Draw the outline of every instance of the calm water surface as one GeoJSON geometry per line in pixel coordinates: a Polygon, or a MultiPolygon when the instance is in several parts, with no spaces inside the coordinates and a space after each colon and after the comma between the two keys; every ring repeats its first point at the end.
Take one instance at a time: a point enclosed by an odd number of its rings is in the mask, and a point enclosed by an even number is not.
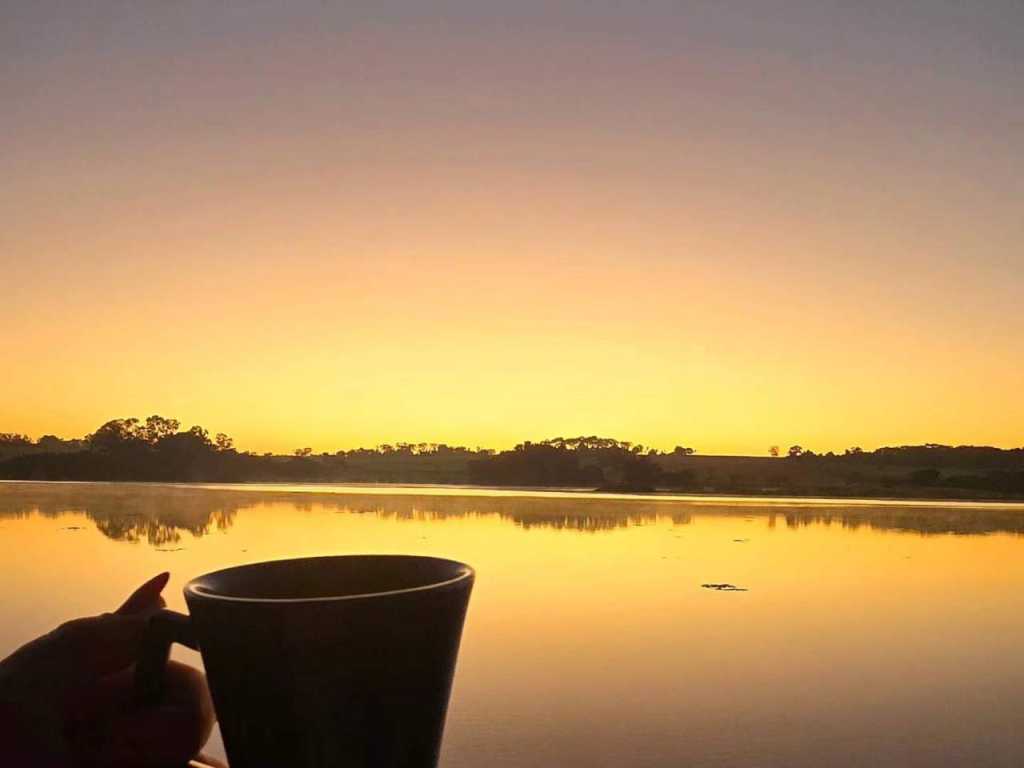
{"type": "MultiPolygon", "coordinates": [[[[1024,766],[1024,506],[639,498],[451,489],[190,487],[153,485],[0,483],[1,655],[70,616],[111,610],[136,585],[159,570],[172,570],[168,604],[182,611],[181,586],[194,575],[229,565],[290,556],[366,552],[422,553],[465,560],[479,571],[455,683],[442,764],[448,768],[756,766],[1024,766]],[[708,582],[729,582],[749,591],[720,593],[700,587],[708,582]]],[[[198,656],[179,648],[179,657],[198,664],[198,656]]]]}

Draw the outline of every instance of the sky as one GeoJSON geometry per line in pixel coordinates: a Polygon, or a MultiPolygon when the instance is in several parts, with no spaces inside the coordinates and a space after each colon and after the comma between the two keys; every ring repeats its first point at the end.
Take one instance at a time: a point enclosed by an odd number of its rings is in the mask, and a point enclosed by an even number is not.
{"type": "Polygon", "coordinates": [[[770,445],[798,443],[818,451],[930,442],[1024,446],[1024,4],[1017,2],[763,0],[691,2],[472,2],[78,2],[11,1],[0,17],[0,431],[82,436],[110,418],[158,414],[229,433],[241,449],[326,451],[401,440],[507,447],[523,440],[593,433],[665,448],[683,443],[703,453],[766,454],[770,445]]]}

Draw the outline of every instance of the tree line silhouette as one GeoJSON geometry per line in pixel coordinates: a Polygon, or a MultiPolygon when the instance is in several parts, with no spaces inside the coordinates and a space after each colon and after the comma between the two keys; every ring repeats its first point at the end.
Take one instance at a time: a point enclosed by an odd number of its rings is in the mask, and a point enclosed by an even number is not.
{"type": "Polygon", "coordinates": [[[870,452],[855,446],[841,453],[818,453],[795,444],[785,451],[773,445],[766,457],[698,456],[690,446],[663,451],[636,443],[595,436],[561,437],[521,444],[503,451],[435,443],[401,443],[316,454],[308,447],[295,449],[289,456],[237,450],[231,437],[196,425],[184,430],[178,420],[154,415],[143,420],[132,418],[110,420],[84,438],[65,440],[49,434],[34,440],[25,435],[0,432],[0,479],[196,482],[367,482],[467,484],[542,487],[564,487],[637,492],[664,490],[682,492],[862,496],[918,496],[940,498],[1014,498],[1024,496],[1024,449],[929,444],[880,448],[870,452]]]}
{"type": "Polygon", "coordinates": [[[568,486],[597,488],[603,490],[652,491],[659,487],[681,488],[691,485],[695,476],[689,471],[668,471],[655,460],[662,455],[691,456],[694,452],[692,448],[677,447],[670,455],[630,442],[592,436],[565,439],[560,437],[538,442],[523,442],[510,450],[474,459],[468,463],[467,470],[470,482],[485,485],[568,486]]]}

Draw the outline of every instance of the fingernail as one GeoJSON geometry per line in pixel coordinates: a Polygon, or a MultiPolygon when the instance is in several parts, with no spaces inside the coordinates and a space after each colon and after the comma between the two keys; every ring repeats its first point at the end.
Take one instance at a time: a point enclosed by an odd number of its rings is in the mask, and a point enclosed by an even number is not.
{"type": "Polygon", "coordinates": [[[170,577],[170,572],[165,571],[160,573],[155,576],[143,586],[156,590],[158,592],[164,588],[168,582],[170,577]]]}
{"type": "Polygon", "coordinates": [[[116,612],[121,615],[139,612],[153,607],[154,603],[158,602],[160,594],[168,582],[170,576],[170,572],[163,572],[149,580],[134,591],[116,612]]]}

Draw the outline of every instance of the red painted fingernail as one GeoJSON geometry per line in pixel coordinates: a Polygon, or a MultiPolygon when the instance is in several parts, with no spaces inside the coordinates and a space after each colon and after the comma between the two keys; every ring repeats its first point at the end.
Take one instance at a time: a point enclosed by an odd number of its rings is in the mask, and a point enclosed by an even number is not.
{"type": "Polygon", "coordinates": [[[160,594],[170,578],[170,572],[162,572],[145,583],[134,591],[115,613],[122,614],[131,614],[153,608],[154,604],[158,602],[160,594]]]}

